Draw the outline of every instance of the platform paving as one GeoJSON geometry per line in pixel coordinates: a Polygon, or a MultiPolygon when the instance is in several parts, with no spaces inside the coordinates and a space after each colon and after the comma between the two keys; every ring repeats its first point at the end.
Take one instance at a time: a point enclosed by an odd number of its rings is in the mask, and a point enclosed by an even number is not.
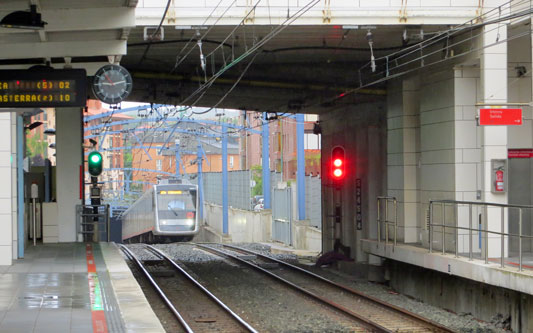
{"type": "Polygon", "coordinates": [[[114,244],[91,244],[96,272],[97,279],[101,297],[101,307],[105,316],[105,324],[94,325],[95,319],[93,311],[100,300],[90,295],[87,251],[85,243],[61,243],[32,246],[27,247],[23,259],[15,260],[12,266],[0,266],[0,332],[18,333],[71,332],[81,333],[88,332],[164,332],[161,326],[128,269],[124,272],[125,263],[114,244]],[[139,295],[124,300],[124,292],[118,293],[114,286],[127,284],[131,289],[138,288],[139,295]],[[116,270],[121,271],[121,278],[117,280],[116,270]],[[144,328],[139,330],[134,328],[144,328]]]}

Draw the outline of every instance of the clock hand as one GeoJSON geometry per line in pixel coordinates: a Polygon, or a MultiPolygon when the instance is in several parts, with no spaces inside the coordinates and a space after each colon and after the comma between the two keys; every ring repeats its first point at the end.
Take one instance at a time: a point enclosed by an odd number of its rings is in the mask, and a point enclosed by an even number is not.
{"type": "Polygon", "coordinates": [[[109,78],[107,74],[104,73],[105,78],[107,79],[110,84],[111,82],[111,85],[114,85],[113,81],[109,78]]]}

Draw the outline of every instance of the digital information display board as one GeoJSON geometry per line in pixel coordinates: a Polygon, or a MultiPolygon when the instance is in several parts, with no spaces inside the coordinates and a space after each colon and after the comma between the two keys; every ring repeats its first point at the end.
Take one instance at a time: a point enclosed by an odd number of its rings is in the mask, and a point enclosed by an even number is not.
{"type": "Polygon", "coordinates": [[[69,69],[67,70],[40,70],[36,71],[32,70],[0,70],[0,108],[17,108],[40,107],[82,107],[86,106],[87,92],[87,78],[85,69],[69,69]]]}

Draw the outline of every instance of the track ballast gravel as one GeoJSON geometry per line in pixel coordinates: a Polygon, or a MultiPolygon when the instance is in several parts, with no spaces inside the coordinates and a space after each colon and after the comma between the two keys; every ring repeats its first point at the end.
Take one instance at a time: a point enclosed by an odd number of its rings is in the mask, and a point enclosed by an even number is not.
{"type": "MultiPolygon", "coordinates": [[[[263,331],[278,332],[347,332],[353,329],[334,321],[325,308],[317,313],[316,309],[283,288],[275,285],[268,279],[253,271],[199,249],[188,243],[158,244],[156,247],[184,265],[207,288],[245,319],[263,331]]],[[[488,323],[478,321],[469,314],[455,314],[399,294],[386,286],[357,279],[329,268],[317,268],[313,266],[300,265],[305,268],[324,277],[418,314],[459,332],[508,332],[488,323]]],[[[271,254],[269,245],[254,243],[231,244],[238,246],[293,263],[299,262],[297,256],[290,254],[271,254]]],[[[158,258],[142,249],[142,245],[133,244],[127,246],[142,260],[153,260],[158,258]]],[[[163,322],[172,322],[172,320],[156,312],[165,312],[156,302],[155,311],[163,322]]],[[[150,289],[144,287],[143,290],[146,294],[150,289]]],[[[148,297],[151,302],[154,297],[148,297]]]]}

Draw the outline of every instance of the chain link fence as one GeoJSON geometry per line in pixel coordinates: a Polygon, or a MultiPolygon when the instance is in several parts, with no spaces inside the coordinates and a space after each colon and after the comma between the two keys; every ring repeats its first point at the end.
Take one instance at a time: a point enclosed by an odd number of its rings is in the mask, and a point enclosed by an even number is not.
{"type": "MultiPolygon", "coordinates": [[[[248,169],[241,171],[232,171],[228,172],[228,204],[232,207],[247,210],[251,210],[251,173],[248,169]]],[[[203,173],[204,191],[204,201],[212,203],[222,205],[222,173],[220,172],[203,173]]]]}
{"type": "Polygon", "coordinates": [[[306,176],[305,179],[305,197],[306,213],[306,217],[310,222],[311,226],[321,229],[322,225],[321,220],[322,220],[321,205],[321,177],[316,177],[306,176]]]}
{"type": "MultiPolygon", "coordinates": [[[[252,201],[252,182],[252,171],[248,170],[232,171],[228,172],[228,202],[230,207],[247,210],[253,210],[252,201]]],[[[315,177],[305,176],[306,202],[306,218],[311,221],[311,225],[321,229],[321,181],[320,177],[315,177]]],[[[222,205],[222,172],[207,172],[203,174],[204,190],[204,201],[212,203],[222,205]]],[[[271,180],[271,194],[282,177],[281,173],[271,172],[270,176],[271,180]]],[[[272,204],[276,204],[273,200],[272,204]]]]}

